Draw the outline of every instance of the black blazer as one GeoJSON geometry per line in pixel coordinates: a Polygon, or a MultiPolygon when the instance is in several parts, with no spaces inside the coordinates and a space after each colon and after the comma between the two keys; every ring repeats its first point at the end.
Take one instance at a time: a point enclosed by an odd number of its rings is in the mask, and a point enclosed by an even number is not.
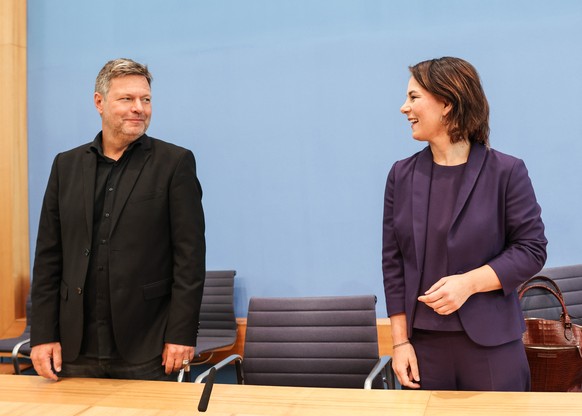
{"type": "MultiPolygon", "coordinates": [[[[205,225],[201,201],[202,191],[196,175],[195,159],[191,151],[144,135],[140,146],[136,146],[118,186],[117,198],[121,198],[117,212],[112,212],[112,225],[108,244],[111,308],[113,330],[119,353],[128,363],[141,363],[160,355],[166,342],[184,345],[195,345],[205,272],[205,225]]],[[[89,143],[55,156],[41,211],[33,273],[31,339],[32,345],[59,341],[62,346],[63,361],[72,361],[79,355],[83,332],[83,294],[91,250],[96,158],[89,143]]]]}

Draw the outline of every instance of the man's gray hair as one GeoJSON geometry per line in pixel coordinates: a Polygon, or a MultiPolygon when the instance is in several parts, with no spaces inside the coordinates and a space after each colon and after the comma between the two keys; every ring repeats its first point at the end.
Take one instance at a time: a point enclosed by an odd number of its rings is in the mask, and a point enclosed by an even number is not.
{"type": "Polygon", "coordinates": [[[126,58],[121,58],[108,61],[100,71],[96,79],[95,88],[95,92],[100,93],[105,99],[107,95],[110,87],[111,80],[118,77],[134,75],[144,76],[150,86],[153,78],[147,66],[126,58]]]}

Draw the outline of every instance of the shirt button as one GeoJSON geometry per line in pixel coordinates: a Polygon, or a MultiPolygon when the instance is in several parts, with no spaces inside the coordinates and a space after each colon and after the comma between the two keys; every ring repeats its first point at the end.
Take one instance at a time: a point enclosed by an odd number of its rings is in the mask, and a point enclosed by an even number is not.
{"type": "Polygon", "coordinates": [[[112,187],[108,188],[109,193],[110,192],[114,190],[113,189],[115,188],[112,187]]]}
{"type": "Polygon", "coordinates": [[[107,240],[103,239],[101,240],[101,244],[106,244],[107,240]]]}
{"type": "Polygon", "coordinates": [[[79,287],[76,289],[79,296],[80,295],[82,294],[82,288],[79,287]]]}
{"type": "Polygon", "coordinates": [[[105,217],[108,218],[109,218],[110,214],[109,213],[105,213],[105,217]]]}
{"type": "Polygon", "coordinates": [[[84,253],[85,256],[89,256],[90,252],[91,251],[87,248],[85,248],[84,253]]]}

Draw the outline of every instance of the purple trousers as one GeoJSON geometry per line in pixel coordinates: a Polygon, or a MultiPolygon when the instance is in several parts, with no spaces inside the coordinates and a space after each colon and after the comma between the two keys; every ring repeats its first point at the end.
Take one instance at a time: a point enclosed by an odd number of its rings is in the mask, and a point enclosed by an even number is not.
{"type": "Polygon", "coordinates": [[[416,353],[419,367],[421,388],[425,390],[499,391],[530,391],[530,371],[523,343],[520,339],[500,346],[486,347],[476,344],[463,332],[428,331],[415,329],[411,341],[416,353]]]}

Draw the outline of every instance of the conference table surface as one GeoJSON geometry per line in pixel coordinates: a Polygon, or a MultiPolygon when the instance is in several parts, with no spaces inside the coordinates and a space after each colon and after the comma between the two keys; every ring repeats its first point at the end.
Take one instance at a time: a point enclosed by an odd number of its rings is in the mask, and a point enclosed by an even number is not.
{"type": "MultiPolygon", "coordinates": [[[[500,416],[507,415],[582,416],[582,395],[575,393],[523,393],[378,390],[307,388],[214,384],[206,414],[211,415],[387,415],[425,416],[446,415],[500,416]]],[[[122,416],[181,416],[199,413],[197,407],[204,384],[125,380],[85,379],[63,379],[55,383],[35,376],[0,375],[0,415],[20,415],[65,416],[72,415],[95,416],[109,415],[122,416]]]]}

